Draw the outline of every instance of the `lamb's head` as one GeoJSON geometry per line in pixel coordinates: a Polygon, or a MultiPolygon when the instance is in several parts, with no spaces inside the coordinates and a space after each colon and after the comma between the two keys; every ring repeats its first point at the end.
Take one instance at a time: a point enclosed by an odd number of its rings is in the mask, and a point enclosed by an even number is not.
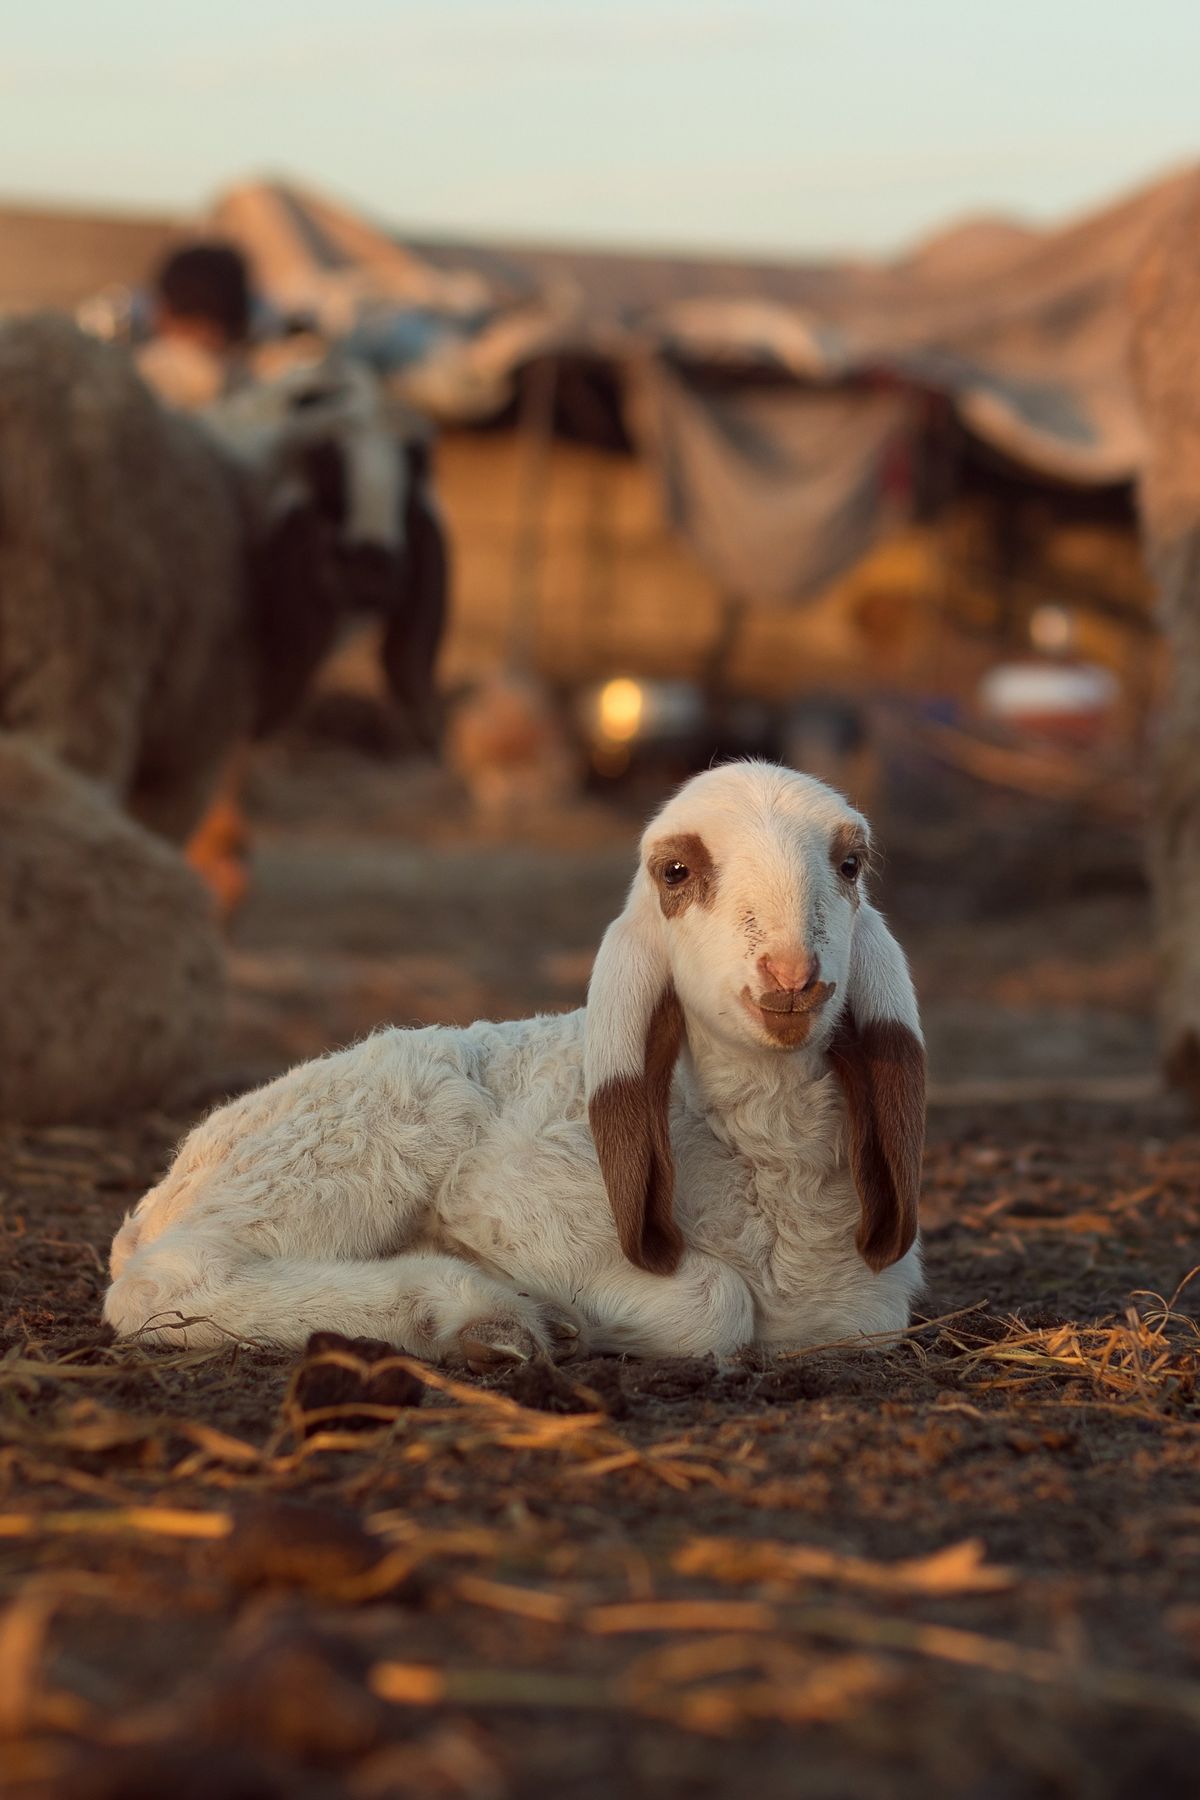
{"type": "Polygon", "coordinates": [[[792,1056],[798,1082],[835,1072],[847,1104],[849,1156],[863,1209],[857,1247],[873,1269],[884,1269],[914,1242],[924,1120],[924,1057],[915,1000],[903,954],[864,892],[870,852],[869,826],[837,793],[810,777],[759,762],[721,766],[691,780],[664,806],[643,835],[639,865],[624,911],[601,943],[589,994],[586,1065],[589,1116],[623,1248],[634,1263],[659,1273],[674,1269],[683,1245],[671,1211],[673,1176],[667,1116],[672,1070],[685,1036],[777,1085],[769,1063],[792,1056]]]}

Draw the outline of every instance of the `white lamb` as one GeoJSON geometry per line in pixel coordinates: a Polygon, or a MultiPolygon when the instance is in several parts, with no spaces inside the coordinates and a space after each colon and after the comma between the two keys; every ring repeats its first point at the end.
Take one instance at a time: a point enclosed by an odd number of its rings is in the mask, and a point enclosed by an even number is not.
{"type": "Polygon", "coordinates": [[[626,907],[602,940],[585,1011],[509,1023],[380,1032],[353,1048],[309,1063],[219,1110],[190,1134],[165,1180],[145,1197],[115,1236],[105,1315],[119,1333],[199,1346],[237,1338],[298,1345],[316,1328],[383,1338],[420,1357],[478,1369],[544,1352],[729,1353],[752,1342],[777,1349],[903,1329],[921,1276],[916,1224],[924,1122],[924,1054],[913,990],[903,954],[863,891],[870,842],[865,820],[817,780],[754,762],[720,767],[689,781],[648,826],[626,907]]]}

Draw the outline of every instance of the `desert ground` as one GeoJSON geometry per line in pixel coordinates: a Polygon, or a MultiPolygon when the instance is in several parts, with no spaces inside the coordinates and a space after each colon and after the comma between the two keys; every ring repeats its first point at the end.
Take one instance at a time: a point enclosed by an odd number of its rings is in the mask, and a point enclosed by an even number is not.
{"type": "Polygon", "coordinates": [[[254,884],[230,932],[234,1001],[226,1068],[184,1114],[131,1117],[106,1128],[0,1131],[0,1789],[20,1800],[262,1800],[285,1797],[608,1800],[613,1794],[875,1797],[1141,1796],[1195,1793],[1200,1765],[1200,1277],[1200,1130],[1153,1083],[1153,960],[1136,840],[1101,822],[924,778],[885,805],[881,897],[912,957],[927,1020],[933,1085],[923,1209],[928,1284],[918,1323],[890,1350],[834,1347],[766,1362],[600,1360],[459,1381],[370,1345],[314,1340],[303,1359],[241,1344],[205,1354],[113,1345],[98,1318],[111,1232],[203,1106],[293,1061],[386,1022],[451,1021],[579,1004],[596,940],[627,882],[638,819],[654,795],[599,796],[521,832],[481,833],[446,775],[307,737],[263,755],[253,780],[254,884]]]}

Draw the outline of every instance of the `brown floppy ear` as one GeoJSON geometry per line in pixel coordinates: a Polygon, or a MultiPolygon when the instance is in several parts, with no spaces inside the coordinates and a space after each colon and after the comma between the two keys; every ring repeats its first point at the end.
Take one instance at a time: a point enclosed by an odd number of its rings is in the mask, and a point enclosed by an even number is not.
{"type": "Polygon", "coordinates": [[[633,1264],[653,1274],[670,1275],[677,1267],[685,1245],[673,1216],[674,1169],[669,1130],[669,1106],[673,1072],[683,1038],[682,1008],[667,976],[657,926],[636,886],[628,907],[605,935],[592,976],[587,1010],[585,1074],[589,1122],[622,1250],[633,1264]]]}
{"type": "Polygon", "coordinates": [[[925,1114],[925,1053],[919,1040],[907,1026],[895,1021],[873,1021],[861,1026],[847,1009],[831,1044],[829,1055],[846,1100],[849,1118],[849,1158],[862,1209],[856,1244],[870,1268],[878,1272],[900,1259],[913,1245],[917,1232],[925,1114]]]}
{"type": "Polygon", "coordinates": [[[829,1049],[829,1059],[842,1089],[848,1112],[848,1154],[862,1210],[856,1244],[866,1263],[877,1272],[897,1261],[911,1248],[916,1238],[925,1126],[925,1056],[913,989],[904,955],[876,910],[864,901],[856,918],[846,1004],[829,1049]]]}

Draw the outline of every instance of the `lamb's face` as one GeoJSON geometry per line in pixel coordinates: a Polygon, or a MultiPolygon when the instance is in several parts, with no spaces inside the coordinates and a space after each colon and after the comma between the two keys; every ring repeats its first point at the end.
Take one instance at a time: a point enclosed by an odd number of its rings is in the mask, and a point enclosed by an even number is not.
{"type": "Polygon", "coordinates": [[[588,1116],[613,1217],[624,1253],[640,1268],[667,1275],[677,1267],[686,1245],[672,1212],[671,1076],[685,1033],[694,1053],[709,1034],[753,1088],[767,1057],[806,1047],[813,1061],[800,1079],[833,1073],[845,1103],[848,1157],[862,1206],[856,1245],[870,1268],[879,1272],[907,1254],[915,1240],[924,1120],[924,1055],[915,998],[902,950],[860,890],[869,845],[865,820],[822,783],[779,767],[749,762],[709,771],[684,787],[648,827],[627,905],[603,936],[589,988],[584,1055],[588,1116]]]}
{"type": "Polygon", "coordinates": [[[653,822],[643,838],[641,880],[660,911],[673,983],[686,1012],[726,1042],[789,1051],[807,1044],[824,1048],[845,1002],[852,935],[869,853],[867,822],[836,793],[810,777],[772,766],[737,764],[709,771],[686,785],[653,822]]]}

